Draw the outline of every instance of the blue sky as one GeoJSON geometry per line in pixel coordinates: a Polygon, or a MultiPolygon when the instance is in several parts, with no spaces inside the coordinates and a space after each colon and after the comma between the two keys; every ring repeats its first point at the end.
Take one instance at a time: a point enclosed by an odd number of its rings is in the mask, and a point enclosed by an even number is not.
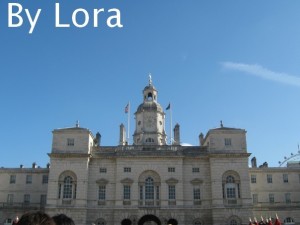
{"type": "MultiPolygon", "coordinates": [[[[21,164],[29,168],[33,162],[44,168],[49,160],[47,153],[51,151],[52,129],[74,126],[78,119],[81,127],[89,128],[94,134],[99,131],[102,136],[102,145],[118,145],[119,125],[128,121],[123,109],[129,100],[131,104],[131,135],[134,130],[134,112],[142,100],[142,91],[148,82],[148,74],[151,73],[154,85],[159,90],[158,101],[165,108],[170,101],[172,105],[173,123],[180,123],[182,142],[198,145],[198,135],[218,126],[222,119],[224,126],[247,129],[248,152],[257,158],[258,164],[268,161],[269,166],[275,166],[287,156],[298,151],[300,120],[300,106],[299,102],[300,90],[300,1],[257,1],[249,1],[149,0],[78,0],[60,1],[61,20],[71,22],[72,12],[78,8],[84,8],[91,13],[94,8],[105,8],[106,12],[100,16],[100,26],[95,28],[90,24],[84,28],[55,28],[55,1],[49,0],[45,1],[39,0],[15,1],[32,11],[42,9],[40,17],[32,34],[28,34],[30,26],[26,20],[20,28],[8,28],[7,19],[8,3],[13,1],[2,0],[0,4],[0,112],[1,127],[0,136],[1,167],[17,167],[21,164]],[[119,8],[123,28],[110,28],[106,26],[107,12],[111,8],[119,8]]],[[[169,117],[166,126],[169,136],[169,117]]]]}

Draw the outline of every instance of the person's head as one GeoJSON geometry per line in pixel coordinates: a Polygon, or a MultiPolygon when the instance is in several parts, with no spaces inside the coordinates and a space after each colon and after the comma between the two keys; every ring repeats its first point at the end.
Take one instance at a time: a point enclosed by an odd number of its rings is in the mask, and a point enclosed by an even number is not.
{"type": "Polygon", "coordinates": [[[64,214],[60,214],[52,217],[56,225],[75,225],[74,221],[69,217],[64,214]]]}
{"type": "Polygon", "coordinates": [[[55,225],[54,221],[53,220],[50,216],[43,212],[39,211],[35,211],[31,212],[28,212],[21,216],[20,221],[19,219],[18,225],[55,225]]]}

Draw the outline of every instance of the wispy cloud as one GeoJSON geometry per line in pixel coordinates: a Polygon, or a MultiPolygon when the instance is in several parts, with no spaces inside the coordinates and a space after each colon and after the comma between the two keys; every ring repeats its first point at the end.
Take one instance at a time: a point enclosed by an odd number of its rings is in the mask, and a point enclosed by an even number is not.
{"type": "Polygon", "coordinates": [[[221,64],[224,69],[239,71],[265,79],[281,83],[295,86],[300,87],[300,77],[284,73],[272,71],[257,64],[249,64],[230,62],[222,62],[221,64]]]}

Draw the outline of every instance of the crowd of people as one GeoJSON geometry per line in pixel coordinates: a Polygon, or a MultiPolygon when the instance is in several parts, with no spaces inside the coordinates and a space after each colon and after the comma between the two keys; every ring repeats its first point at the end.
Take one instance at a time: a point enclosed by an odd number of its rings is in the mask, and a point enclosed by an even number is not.
{"type": "Polygon", "coordinates": [[[31,211],[33,212],[28,212],[22,215],[21,218],[16,217],[13,221],[12,225],[75,225],[74,221],[71,218],[64,214],[59,214],[52,217],[51,217],[47,214],[45,212],[39,211],[31,211]]]}

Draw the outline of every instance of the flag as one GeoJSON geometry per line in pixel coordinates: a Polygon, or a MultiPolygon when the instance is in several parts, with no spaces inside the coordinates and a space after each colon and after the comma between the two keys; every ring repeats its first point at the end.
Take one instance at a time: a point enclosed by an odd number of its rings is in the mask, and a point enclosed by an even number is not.
{"type": "Polygon", "coordinates": [[[128,113],[129,109],[129,102],[125,107],[125,113],[128,113]]]}
{"type": "Polygon", "coordinates": [[[169,110],[171,107],[170,102],[166,108],[166,110],[169,110]]]}

